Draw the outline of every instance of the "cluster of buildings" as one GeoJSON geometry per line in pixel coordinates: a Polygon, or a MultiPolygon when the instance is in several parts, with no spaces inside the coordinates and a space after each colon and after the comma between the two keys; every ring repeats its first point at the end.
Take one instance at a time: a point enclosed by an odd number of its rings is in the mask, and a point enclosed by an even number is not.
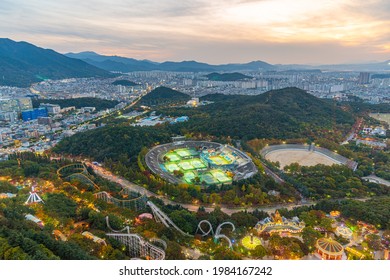
{"type": "Polygon", "coordinates": [[[386,139],[387,131],[388,130],[381,126],[378,126],[374,127],[364,127],[360,132],[360,134],[356,136],[356,143],[357,145],[361,144],[370,146],[374,148],[383,149],[387,147],[386,139]]]}
{"type": "Polygon", "coordinates": [[[174,118],[175,117],[164,116],[160,115],[156,115],[156,112],[152,112],[149,116],[142,118],[138,119],[136,122],[131,124],[133,126],[153,126],[165,123],[168,123],[173,124],[178,123],[185,122],[189,120],[189,116],[182,116],[174,118]]]}
{"type": "Polygon", "coordinates": [[[116,79],[120,79],[121,77],[113,79],[89,78],[77,78],[58,80],[49,80],[34,84],[30,88],[31,92],[37,94],[42,97],[52,99],[64,99],[86,97],[93,97],[102,99],[123,101],[124,102],[130,102],[137,98],[140,94],[144,94],[148,89],[148,84],[143,84],[131,86],[115,85],[113,83],[116,79]]]}
{"type": "MultiPolygon", "coordinates": [[[[270,90],[274,90],[289,87],[297,87],[307,91],[320,98],[335,98],[341,100],[348,100],[351,96],[355,96],[372,103],[379,103],[390,102],[389,89],[390,91],[390,78],[385,75],[375,75],[375,73],[346,71],[331,71],[309,70],[301,70],[271,71],[266,72],[256,71],[240,71],[253,78],[236,81],[212,81],[207,79],[206,73],[178,72],[162,72],[158,71],[144,72],[134,72],[128,73],[130,79],[142,84],[147,84],[152,87],[163,86],[170,87],[195,97],[218,93],[229,94],[256,95],[270,90]]],[[[190,105],[196,103],[192,100],[190,105]]]]}
{"type": "MultiPolygon", "coordinates": [[[[389,259],[389,245],[385,238],[384,233],[380,231],[373,225],[358,221],[356,225],[351,225],[347,226],[339,211],[331,211],[327,216],[332,222],[332,230],[319,227],[314,227],[315,230],[323,234],[323,237],[317,239],[315,243],[315,248],[313,253],[309,256],[304,257],[304,259],[339,260],[346,259],[389,259]],[[379,246],[375,249],[368,248],[367,243],[370,238],[375,238],[379,240],[379,246]]],[[[274,214],[258,222],[255,227],[260,237],[263,233],[272,234],[277,234],[281,236],[290,236],[303,241],[301,234],[306,225],[296,217],[288,219],[282,216],[277,210],[274,214]]]]}
{"type": "MultiPolygon", "coordinates": [[[[62,108],[58,105],[52,104],[40,104],[40,108],[25,110],[20,113],[21,119],[3,120],[0,124],[0,160],[7,159],[8,155],[17,152],[30,152],[41,153],[53,147],[63,138],[79,132],[96,128],[96,124],[91,121],[101,118],[118,110],[118,108],[114,108],[98,111],[93,107],[83,107],[77,110],[74,106],[70,107],[62,108]]],[[[20,99],[26,100],[24,97],[20,99]]],[[[21,98],[16,98],[17,101],[21,98]]]]}

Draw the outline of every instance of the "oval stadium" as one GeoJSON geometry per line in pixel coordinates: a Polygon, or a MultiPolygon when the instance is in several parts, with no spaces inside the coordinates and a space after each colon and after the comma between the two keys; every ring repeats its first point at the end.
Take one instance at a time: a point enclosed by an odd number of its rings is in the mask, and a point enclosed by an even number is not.
{"type": "Polygon", "coordinates": [[[249,156],[245,153],[231,146],[214,142],[202,141],[177,141],[170,143],[164,144],[154,147],[146,154],[145,159],[148,168],[155,174],[163,178],[172,183],[180,183],[204,185],[215,185],[230,184],[234,181],[248,178],[254,175],[257,171],[256,167],[249,156]]]}
{"type": "Polygon", "coordinates": [[[357,166],[357,162],[351,160],[347,158],[329,150],[321,147],[316,146],[313,144],[310,145],[306,144],[283,144],[281,145],[273,145],[267,146],[260,151],[262,157],[271,162],[279,162],[281,169],[293,163],[297,163],[302,166],[313,166],[318,164],[329,165],[329,166],[335,164],[345,165],[351,169],[356,170],[357,166]]]}

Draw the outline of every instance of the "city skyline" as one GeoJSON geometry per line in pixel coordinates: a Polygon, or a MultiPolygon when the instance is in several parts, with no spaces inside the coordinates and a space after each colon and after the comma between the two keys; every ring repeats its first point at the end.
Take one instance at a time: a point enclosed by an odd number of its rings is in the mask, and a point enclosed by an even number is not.
{"type": "Polygon", "coordinates": [[[325,0],[314,3],[307,0],[298,0],[293,2],[282,0],[269,0],[215,1],[209,3],[203,0],[175,2],[168,0],[163,3],[156,1],[116,1],[96,0],[86,3],[77,2],[73,0],[57,3],[44,0],[36,0],[26,3],[22,0],[11,1],[5,0],[0,3],[0,37],[6,37],[20,41],[27,41],[45,48],[50,48],[63,53],[71,52],[92,51],[106,55],[117,55],[141,59],[148,59],[160,62],[169,61],[195,60],[215,64],[234,62],[240,63],[256,60],[261,60],[275,64],[281,63],[314,64],[355,63],[373,61],[387,61],[390,57],[390,36],[387,28],[390,22],[390,4],[379,0],[366,1],[356,0],[347,0],[339,1],[325,0]]]}

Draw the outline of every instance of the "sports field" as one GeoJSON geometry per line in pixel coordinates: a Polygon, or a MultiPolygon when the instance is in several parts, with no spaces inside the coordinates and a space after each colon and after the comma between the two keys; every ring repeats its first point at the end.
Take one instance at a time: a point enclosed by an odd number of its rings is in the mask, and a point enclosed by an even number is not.
{"type": "Polygon", "coordinates": [[[195,158],[190,160],[192,165],[193,166],[197,169],[203,169],[207,167],[204,163],[203,161],[198,158],[195,158]]]}
{"type": "Polygon", "coordinates": [[[231,178],[225,174],[226,173],[221,170],[215,169],[210,171],[211,175],[215,178],[221,183],[225,183],[232,182],[232,178],[231,178]]]}
{"type": "Polygon", "coordinates": [[[212,176],[213,175],[209,173],[206,173],[202,174],[201,178],[201,182],[203,182],[203,181],[208,185],[214,184],[218,184],[220,182],[217,179],[212,176]]]}
{"type": "Polygon", "coordinates": [[[386,113],[369,113],[370,117],[377,119],[377,120],[387,122],[390,126],[390,114],[386,113]]]}
{"type": "Polygon", "coordinates": [[[165,155],[168,159],[168,161],[173,162],[175,162],[181,160],[181,157],[179,156],[174,152],[170,152],[165,155]]]}
{"type": "Polygon", "coordinates": [[[167,163],[166,162],[165,167],[168,171],[172,173],[176,170],[180,170],[180,167],[175,163],[169,162],[171,163],[167,163]]]}
{"type": "Polygon", "coordinates": [[[192,160],[183,160],[178,163],[178,166],[185,171],[190,170],[194,170],[195,168],[192,164],[192,160]]]}
{"type": "Polygon", "coordinates": [[[335,164],[340,164],[340,163],[324,155],[310,151],[306,150],[295,150],[279,149],[281,150],[276,150],[269,153],[264,157],[271,162],[280,162],[280,168],[283,169],[284,167],[293,163],[297,163],[302,166],[314,166],[318,164],[323,164],[329,166],[335,164]]]}
{"type": "Polygon", "coordinates": [[[200,158],[200,152],[193,148],[180,148],[178,149],[171,150],[164,155],[164,161],[161,165],[165,171],[172,174],[176,171],[181,171],[183,174],[182,180],[187,183],[190,184],[194,183],[194,178],[199,177],[200,181],[208,185],[215,184],[231,183],[233,179],[226,175],[225,171],[221,169],[210,169],[207,162],[211,162],[216,166],[221,166],[233,163],[227,156],[217,154],[204,159],[200,158]]]}
{"type": "Polygon", "coordinates": [[[226,159],[222,156],[218,156],[220,155],[216,156],[211,156],[209,157],[210,161],[211,161],[216,165],[226,165],[232,163],[226,159]]]}
{"type": "Polygon", "coordinates": [[[187,171],[189,172],[185,172],[183,178],[186,182],[190,184],[194,182],[191,181],[196,177],[196,174],[192,171],[187,171]]]}

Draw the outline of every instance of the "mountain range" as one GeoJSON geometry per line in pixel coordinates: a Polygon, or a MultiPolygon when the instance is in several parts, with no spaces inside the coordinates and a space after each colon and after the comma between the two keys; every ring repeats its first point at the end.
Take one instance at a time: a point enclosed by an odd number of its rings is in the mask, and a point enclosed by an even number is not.
{"type": "Polygon", "coordinates": [[[155,70],[181,72],[203,72],[226,71],[258,70],[267,71],[272,70],[276,70],[276,67],[263,61],[257,61],[241,64],[230,64],[214,65],[193,61],[174,62],[170,61],[160,63],[147,60],[138,60],[131,58],[116,56],[109,56],[101,55],[90,51],[85,52],[75,53],[67,53],[66,56],[82,60],[90,64],[108,71],[130,72],[135,71],[150,71],[155,70]]]}
{"type": "Polygon", "coordinates": [[[390,71],[390,60],[382,62],[351,64],[315,65],[293,64],[277,64],[273,65],[263,61],[254,61],[242,64],[236,63],[216,65],[198,62],[193,60],[189,61],[175,62],[169,61],[160,63],[147,60],[140,60],[118,56],[111,56],[101,55],[91,51],[76,53],[67,53],[66,56],[82,60],[90,64],[108,71],[118,72],[147,71],[157,70],[162,71],[187,72],[210,72],[249,71],[284,71],[288,70],[307,71],[357,71],[390,71]]]}
{"type": "Polygon", "coordinates": [[[374,63],[356,64],[324,65],[315,66],[305,65],[273,65],[263,61],[254,61],[242,64],[236,63],[215,65],[193,61],[174,62],[170,61],[160,63],[147,60],[140,60],[118,56],[111,56],[101,55],[90,51],[78,53],[68,53],[64,55],[49,49],[41,48],[26,42],[16,42],[10,39],[4,38],[0,38],[0,85],[27,87],[33,83],[48,79],[80,78],[85,77],[100,77],[104,78],[116,76],[111,72],[154,71],[152,70],[182,72],[203,72],[207,73],[216,72],[233,72],[249,70],[256,71],[289,71],[293,70],[302,71],[317,71],[321,70],[332,71],[390,71],[390,61],[374,63]]]}
{"type": "Polygon", "coordinates": [[[27,87],[32,83],[48,79],[80,78],[83,77],[109,77],[114,75],[105,70],[96,67],[81,60],[68,57],[49,49],[45,49],[38,47],[26,42],[16,42],[12,40],[4,38],[0,38],[0,85],[16,86],[21,87],[27,87]]]}

